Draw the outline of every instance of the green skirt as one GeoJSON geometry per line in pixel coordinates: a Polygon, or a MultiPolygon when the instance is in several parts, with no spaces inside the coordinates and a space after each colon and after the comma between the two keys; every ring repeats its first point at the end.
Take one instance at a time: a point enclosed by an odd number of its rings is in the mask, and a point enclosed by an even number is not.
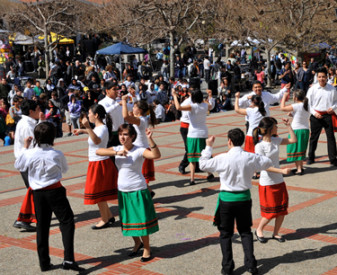
{"type": "Polygon", "coordinates": [[[119,214],[121,222],[121,226],[122,232],[124,236],[130,236],[134,237],[145,236],[155,233],[159,230],[158,221],[150,193],[148,189],[130,192],[124,192],[118,191],[119,214]]]}
{"type": "Polygon", "coordinates": [[[297,142],[292,144],[288,144],[287,147],[287,162],[291,162],[304,160],[305,158],[308,143],[309,137],[309,129],[301,129],[299,130],[294,130],[294,132],[297,138],[297,142]]]}
{"type": "Polygon", "coordinates": [[[206,147],[206,139],[204,138],[191,138],[187,137],[187,157],[189,162],[198,162],[201,155],[201,151],[206,147]]]}

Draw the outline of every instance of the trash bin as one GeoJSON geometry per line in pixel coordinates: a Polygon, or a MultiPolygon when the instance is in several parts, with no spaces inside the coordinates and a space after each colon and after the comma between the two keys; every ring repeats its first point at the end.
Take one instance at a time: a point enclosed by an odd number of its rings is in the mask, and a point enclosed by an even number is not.
{"type": "Polygon", "coordinates": [[[28,60],[24,61],[24,71],[27,72],[33,72],[34,70],[33,62],[28,60]]]}
{"type": "Polygon", "coordinates": [[[217,89],[218,87],[218,80],[210,80],[208,83],[208,89],[212,90],[212,95],[213,97],[217,97],[218,93],[217,89]]]}

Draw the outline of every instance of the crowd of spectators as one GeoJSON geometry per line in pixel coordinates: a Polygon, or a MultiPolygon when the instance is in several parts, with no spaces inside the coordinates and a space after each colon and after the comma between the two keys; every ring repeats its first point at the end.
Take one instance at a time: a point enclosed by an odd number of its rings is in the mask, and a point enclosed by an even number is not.
{"type": "MultiPolygon", "coordinates": [[[[315,82],[315,71],[318,67],[318,63],[312,58],[309,64],[304,60],[293,67],[287,57],[280,53],[272,57],[270,70],[266,67],[267,61],[252,55],[249,59],[245,50],[238,51],[229,55],[225,63],[220,55],[216,60],[210,50],[198,54],[194,46],[187,46],[183,53],[175,52],[174,76],[169,76],[169,59],[170,49],[167,44],[162,51],[157,51],[155,62],[151,62],[148,55],[144,55],[144,60],[138,61],[136,56],[131,56],[128,63],[119,63],[119,58],[98,56],[94,59],[78,45],[74,50],[62,46],[55,49],[45,83],[41,85],[39,78],[43,73],[44,67],[44,56],[37,47],[30,49],[21,57],[9,58],[5,64],[6,77],[1,79],[0,88],[0,138],[4,140],[5,145],[13,144],[15,136],[15,126],[21,116],[20,104],[25,99],[31,99],[37,101],[45,115],[45,119],[53,123],[57,129],[57,138],[66,135],[72,135],[72,130],[81,127],[80,118],[87,113],[91,105],[100,101],[105,97],[104,82],[109,81],[117,82],[119,89],[119,97],[128,94],[131,102],[146,100],[148,104],[153,105],[158,123],[172,121],[180,118],[180,112],[176,110],[171,94],[172,89],[176,90],[181,102],[187,97],[189,89],[200,89],[200,82],[205,81],[216,99],[215,107],[211,112],[229,111],[233,109],[232,99],[235,92],[250,88],[250,83],[254,80],[259,80],[264,86],[269,73],[273,84],[279,84],[283,86],[290,82],[297,88],[307,91],[310,85],[315,82]],[[36,77],[27,78],[23,62],[28,59],[32,62],[36,77]],[[67,126],[62,126],[65,121],[67,126]]],[[[329,71],[329,83],[337,87],[337,81],[335,64],[336,58],[331,54],[327,54],[325,65],[329,71]]]]}

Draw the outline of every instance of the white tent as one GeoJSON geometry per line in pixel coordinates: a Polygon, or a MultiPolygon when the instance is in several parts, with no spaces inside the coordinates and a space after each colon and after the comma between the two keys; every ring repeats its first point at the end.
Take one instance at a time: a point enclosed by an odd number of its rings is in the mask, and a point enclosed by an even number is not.
{"type": "Polygon", "coordinates": [[[15,44],[22,45],[31,45],[39,41],[33,39],[32,37],[24,35],[20,33],[16,33],[14,37],[13,43],[14,42],[15,44]]]}

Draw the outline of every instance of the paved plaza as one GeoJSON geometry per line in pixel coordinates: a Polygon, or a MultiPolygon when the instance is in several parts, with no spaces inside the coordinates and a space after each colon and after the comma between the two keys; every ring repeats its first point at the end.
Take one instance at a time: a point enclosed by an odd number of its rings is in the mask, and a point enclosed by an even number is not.
{"type": "MultiPolygon", "coordinates": [[[[76,221],[75,244],[76,259],[81,266],[87,269],[86,274],[165,274],[169,275],[182,274],[220,274],[221,266],[221,254],[217,228],[212,225],[213,214],[216,204],[219,186],[218,177],[212,182],[206,182],[206,173],[197,173],[196,186],[189,186],[189,174],[181,175],[178,171],[178,165],[185,150],[179,132],[179,121],[157,125],[154,131],[154,138],[161,150],[162,158],[156,161],[156,181],[150,184],[156,194],[154,201],[159,220],[160,231],[150,236],[154,259],[145,263],[140,263],[140,256],[132,259],[127,256],[133,246],[132,237],[122,237],[118,216],[114,227],[93,231],[90,227],[100,219],[97,205],[83,205],[83,197],[87,166],[87,136],[66,137],[56,140],[55,148],[64,152],[70,168],[62,181],[74,212],[76,221]]],[[[280,243],[270,238],[265,245],[254,240],[255,254],[258,261],[259,274],[287,275],[302,274],[337,274],[337,170],[329,165],[325,133],[322,133],[318,147],[316,163],[306,167],[304,176],[289,176],[285,177],[290,199],[289,213],[286,217],[280,232],[285,236],[286,242],[280,243]]],[[[20,175],[14,168],[13,146],[0,148],[0,212],[2,219],[0,226],[0,274],[40,274],[34,233],[22,232],[12,226],[18,215],[26,190],[20,175]]],[[[207,124],[210,134],[216,136],[214,154],[227,151],[227,130],[236,127],[244,128],[244,117],[230,111],[207,116],[207,124]]],[[[76,274],[75,272],[62,270],[60,265],[63,259],[63,247],[57,219],[53,218],[50,234],[50,252],[52,263],[58,267],[47,274],[76,274]]],[[[233,249],[235,264],[234,275],[247,274],[243,265],[243,253],[239,234],[233,236],[233,249]]],[[[258,193],[258,182],[254,180],[252,188],[254,231],[260,220],[258,193]]],[[[286,146],[281,146],[280,154],[282,167],[295,167],[286,163],[286,146]]],[[[271,114],[280,121],[285,114],[280,112],[278,107],[272,107],[271,114]]],[[[117,200],[108,202],[114,215],[118,215],[117,200]]],[[[286,136],[285,125],[279,124],[279,136],[286,136]]],[[[271,238],[272,226],[266,228],[265,236],[271,238]]]]}

